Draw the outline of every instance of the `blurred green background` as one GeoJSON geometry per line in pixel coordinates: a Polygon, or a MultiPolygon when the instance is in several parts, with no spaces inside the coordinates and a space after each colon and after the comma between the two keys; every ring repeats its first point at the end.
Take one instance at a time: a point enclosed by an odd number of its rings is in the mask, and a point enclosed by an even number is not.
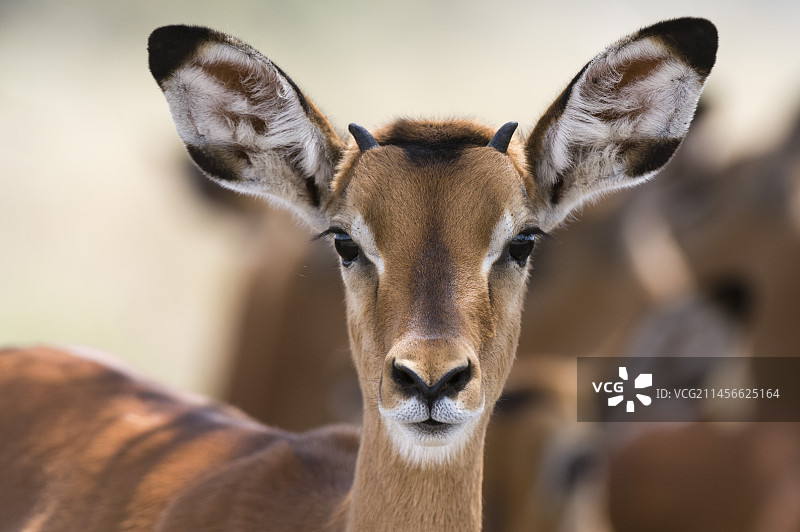
{"type": "Polygon", "coordinates": [[[709,118],[711,159],[722,165],[735,158],[763,150],[783,136],[800,105],[800,3],[793,1],[551,2],[409,1],[388,3],[360,1],[139,2],[2,0],[0,4],[0,333],[0,344],[57,343],[91,345],[118,355],[143,372],[172,385],[218,395],[239,307],[252,243],[246,224],[203,205],[186,178],[186,158],[161,93],[147,70],[146,38],[155,27],[178,22],[205,25],[236,35],[271,57],[305,90],[341,131],[352,120],[370,128],[399,116],[471,116],[496,125],[517,119],[525,132],[584,63],[605,46],[640,27],[667,18],[687,15],[709,17],[719,28],[721,41],[718,61],[705,93],[713,103],[709,118]]]}

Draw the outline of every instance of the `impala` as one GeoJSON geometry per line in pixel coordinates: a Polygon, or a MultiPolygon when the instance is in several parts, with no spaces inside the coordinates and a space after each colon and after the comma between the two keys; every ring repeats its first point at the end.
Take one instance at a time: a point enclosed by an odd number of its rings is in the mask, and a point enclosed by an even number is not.
{"type": "Polygon", "coordinates": [[[496,130],[471,121],[397,121],[371,133],[355,123],[348,127],[356,142],[344,143],[322,113],[274,63],[239,40],[205,28],[180,26],[159,28],[149,37],[150,69],[166,97],[179,134],[194,162],[213,180],[228,188],[265,197],[291,209],[322,238],[330,238],[341,258],[351,350],[365,404],[362,430],[334,426],[298,435],[259,425],[235,410],[172,394],[108,363],[49,348],[6,351],[0,358],[2,508],[0,526],[4,530],[478,530],[481,526],[481,492],[484,437],[491,412],[509,372],[517,344],[523,297],[535,240],[558,226],[577,207],[602,193],[643,182],[667,163],[684,137],[716,55],[717,33],[709,21],[685,18],[663,22],[639,31],[608,47],[581,70],[524,140],[513,137],[517,123],[511,122],[496,130]]]}

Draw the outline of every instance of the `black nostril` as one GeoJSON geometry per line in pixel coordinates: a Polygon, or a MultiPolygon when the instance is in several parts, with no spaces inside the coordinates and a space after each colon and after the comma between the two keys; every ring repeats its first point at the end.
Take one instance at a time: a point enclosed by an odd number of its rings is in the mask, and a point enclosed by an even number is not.
{"type": "Polygon", "coordinates": [[[433,385],[429,385],[412,370],[393,361],[392,378],[403,391],[409,395],[419,395],[421,399],[431,402],[442,396],[458,393],[466,387],[472,375],[471,363],[468,361],[465,365],[452,369],[433,385]]]}
{"type": "Polygon", "coordinates": [[[393,361],[392,378],[397,385],[407,394],[412,395],[415,393],[419,385],[426,386],[421,380],[418,375],[408,368],[402,365],[398,365],[396,361],[393,361]]]}
{"type": "Polygon", "coordinates": [[[466,365],[453,369],[444,376],[437,385],[441,384],[442,386],[441,394],[445,395],[457,393],[461,391],[465,388],[472,376],[471,362],[469,360],[466,365]]]}

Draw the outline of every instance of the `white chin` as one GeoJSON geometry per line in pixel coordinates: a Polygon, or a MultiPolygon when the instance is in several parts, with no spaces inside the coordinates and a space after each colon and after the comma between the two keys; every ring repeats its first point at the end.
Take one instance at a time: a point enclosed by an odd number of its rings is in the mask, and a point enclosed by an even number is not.
{"type": "Polygon", "coordinates": [[[390,418],[384,418],[391,439],[397,451],[409,462],[420,465],[433,465],[447,463],[459,455],[470,437],[476,424],[476,420],[470,420],[457,424],[403,423],[390,418]]]}

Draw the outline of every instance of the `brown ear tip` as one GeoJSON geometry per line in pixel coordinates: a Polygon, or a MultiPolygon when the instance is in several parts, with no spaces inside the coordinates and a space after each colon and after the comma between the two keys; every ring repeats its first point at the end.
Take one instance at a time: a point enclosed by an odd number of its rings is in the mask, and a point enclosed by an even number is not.
{"type": "Polygon", "coordinates": [[[148,41],[149,68],[156,81],[160,84],[189,59],[201,43],[214,38],[216,32],[204,27],[181,25],[171,25],[157,28],[150,35],[148,41]]]}
{"type": "Polygon", "coordinates": [[[644,29],[640,33],[641,37],[653,36],[661,38],[677,53],[682,57],[701,75],[707,76],[710,72],[715,63],[718,46],[718,32],[716,26],[707,19],[701,18],[686,17],[663,21],[644,29]]]}

